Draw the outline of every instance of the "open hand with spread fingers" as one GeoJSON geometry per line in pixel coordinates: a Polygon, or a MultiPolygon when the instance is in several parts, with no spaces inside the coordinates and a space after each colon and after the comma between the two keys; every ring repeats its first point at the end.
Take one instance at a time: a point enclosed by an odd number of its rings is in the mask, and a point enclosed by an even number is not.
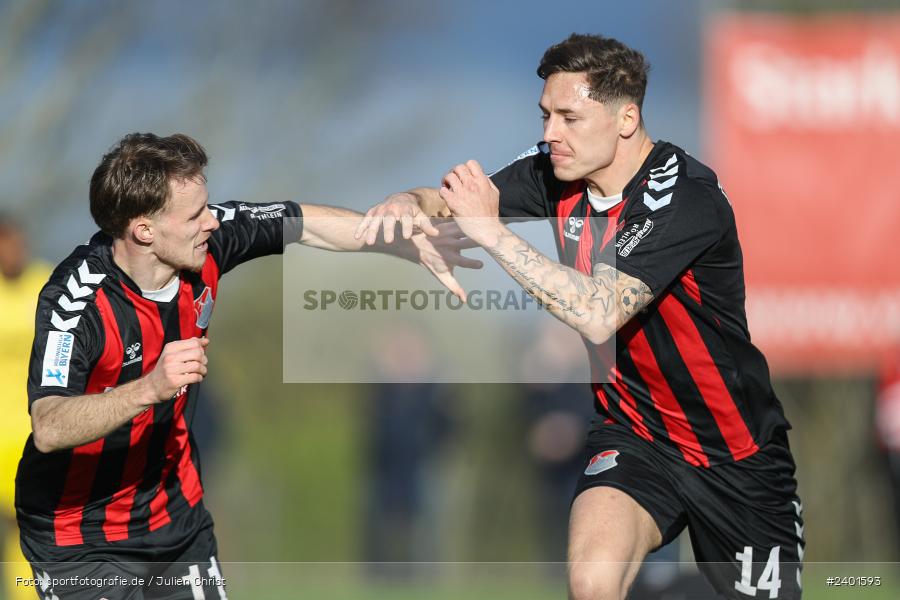
{"type": "Polygon", "coordinates": [[[409,239],[419,253],[418,262],[427,269],[451,292],[464,302],[466,301],[466,293],[453,274],[454,266],[466,268],[479,269],[483,267],[482,261],[464,256],[461,251],[468,248],[478,247],[477,243],[466,236],[455,222],[450,221],[436,225],[434,236],[419,233],[414,235],[409,239]]]}

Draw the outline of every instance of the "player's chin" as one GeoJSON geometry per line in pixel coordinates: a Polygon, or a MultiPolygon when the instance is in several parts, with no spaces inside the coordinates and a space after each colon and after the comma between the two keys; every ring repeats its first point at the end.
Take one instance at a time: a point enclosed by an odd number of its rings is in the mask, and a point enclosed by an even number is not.
{"type": "Polygon", "coordinates": [[[200,272],[205,264],[208,252],[207,250],[199,250],[195,249],[192,259],[190,264],[185,267],[188,270],[196,272],[200,272]]]}
{"type": "Polygon", "coordinates": [[[553,164],[553,168],[554,176],[559,180],[565,182],[569,182],[581,180],[585,177],[586,173],[583,173],[582,170],[574,168],[570,165],[553,164]]]}

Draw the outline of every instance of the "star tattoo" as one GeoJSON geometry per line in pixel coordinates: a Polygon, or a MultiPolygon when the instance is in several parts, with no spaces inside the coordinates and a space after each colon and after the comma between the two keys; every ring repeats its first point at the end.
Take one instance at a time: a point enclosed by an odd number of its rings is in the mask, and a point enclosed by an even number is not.
{"type": "Polygon", "coordinates": [[[541,256],[535,249],[530,246],[524,250],[517,252],[524,258],[526,266],[532,262],[533,262],[539,265],[543,264],[541,256]]]}

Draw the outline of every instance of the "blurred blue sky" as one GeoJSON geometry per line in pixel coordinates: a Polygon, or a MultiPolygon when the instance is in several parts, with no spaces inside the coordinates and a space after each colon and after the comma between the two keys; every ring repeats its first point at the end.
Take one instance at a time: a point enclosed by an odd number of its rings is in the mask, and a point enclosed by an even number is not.
{"type": "Polygon", "coordinates": [[[412,0],[353,1],[179,2],[120,3],[98,0],[81,2],[0,2],[0,86],[0,126],[3,130],[0,169],[1,207],[15,209],[28,221],[39,254],[56,261],[94,230],[87,209],[87,182],[103,151],[130,131],[185,132],[198,138],[211,154],[210,187],[213,200],[265,201],[286,199],[339,204],[364,209],[390,193],[416,185],[433,185],[452,164],[475,157],[489,169],[500,167],[541,137],[537,104],[542,83],[533,72],[545,48],[575,31],[611,35],[643,51],[653,65],[644,116],[653,137],[671,140],[702,156],[699,132],[702,23],[707,5],[697,1],[572,2],[500,1],[416,2],[412,0]]]}

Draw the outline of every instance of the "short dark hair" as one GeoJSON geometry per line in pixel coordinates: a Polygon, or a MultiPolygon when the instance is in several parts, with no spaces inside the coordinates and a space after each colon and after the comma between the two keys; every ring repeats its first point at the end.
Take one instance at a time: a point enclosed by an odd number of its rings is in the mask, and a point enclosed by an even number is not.
{"type": "Polygon", "coordinates": [[[124,236],[128,223],[136,217],[152,215],[163,209],[168,198],[170,181],[203,177],[203,170],[208,162],[206,152],[198,142],[183,133],[162,137],[149,133],[132,133],[124,137],[104,156],[93,174],[90,184],[90,209],[93,219],[103,232],[115,238],[124,236]]]}
{"type": "Polygon", "coordinates": [[[538,76],[545,80],[551,75],[558,72],[585,73],[590,90],[589,97],[596,101],[606,103],[629,100],[642,107],[650,65],[641,53],[614,39],[597,35],[577,34],[573,33],[565,40],[548,48],[544,54],[537,70],[538,76]]]}

